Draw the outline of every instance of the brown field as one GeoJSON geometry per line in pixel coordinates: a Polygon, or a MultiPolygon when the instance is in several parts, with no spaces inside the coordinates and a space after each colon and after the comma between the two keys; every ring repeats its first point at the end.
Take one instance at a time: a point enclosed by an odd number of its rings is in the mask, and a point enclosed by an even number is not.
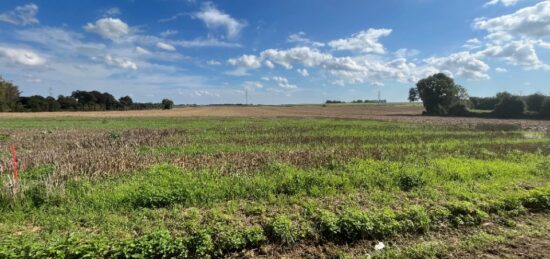
{"type": "Polygon", "coordinates": [[[52,112],[30,113],[0,113],[0,118],[42,118],[65,117],[109,118],[132,117],[254,117],[259,118],[284,117],[336,118],[407,122],[442,125],[459,125],[469,127],[514,127],[535,130],[545,130],[550,129],[550,121],[518,119],[497,119],[475,118],[449,117],[421,116],[423,109],[420,105],[396,104],[377,105],[373,104],[363,105],[330,105],[325,107],[318,105],[269,106],[218,106],[198,107],[176,108],[172,110],[164,111],[160,110],[126,111],[84,112],[52,112]]]}

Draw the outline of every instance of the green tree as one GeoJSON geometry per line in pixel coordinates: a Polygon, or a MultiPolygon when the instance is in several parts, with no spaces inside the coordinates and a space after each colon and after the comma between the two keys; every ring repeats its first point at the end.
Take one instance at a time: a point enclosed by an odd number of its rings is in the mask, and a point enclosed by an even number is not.
{"type": "Polygon", "coordinates": [[[163,109],[165,110],[172,109],[174,105],[174,102],[172,100],[168,99],[163,99],[161,103],[163,109]]]}
{"type": "Polygon", "coordinates": [[[126,108],[130,108],[133,104],[133,101],[131,97],[129,96],[125,96],[120,98],[119,97],[119,101],[122,106],[126,109],[126,108]]]}
{"type": "Polygon", "coordinates": [[[526,100],[527,108],[530,111],[535,112],[539,112],[541,109],[546,98],[543,94],[539,93],[537,93],[527,96],[526,100]]]}
{"type": "Polygon", "coordinates": [[[5,80],[1,77],[0,78],[0,112],[4,112],[15,111],[18,109],[18,105],[20,92],[17,86],[10,82],[5,80]]]}
{"type": "Polygon", "coordinates": [[[417,89],[415,88],[410,88],[409,91],[409,95],[408,99],[410,103],[418,101],[419,98],[417,89]]]}
{"type": "Polygon", "coordinates": [[[438,73],[427,78],[420,80],[417,84],[415,89],[423,103],[427,114],[440,115],[448,115],[451,110],[454,106],[461,105],[465,108],[469,97],[468,96],[465,88],[455,83],[453,79],[442,73],[438,73]]]}
{"type": "Polygon", "coordinates": [[[507,92],[502,92],[497,94],[497,98],[499,102],[496,106],[493,112],[494,115],[501,118],[518,118],[523,116],[526,108],[525,102],[518,96],[514,96],[507,92]]]}

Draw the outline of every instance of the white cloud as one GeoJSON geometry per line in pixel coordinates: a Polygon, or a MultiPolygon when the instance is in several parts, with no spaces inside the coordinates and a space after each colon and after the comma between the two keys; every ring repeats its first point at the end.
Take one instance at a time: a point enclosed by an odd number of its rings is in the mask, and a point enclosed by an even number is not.
{"type": "Polygon", "coordinates": [[[108,54],[104,56],[104,61],[109,65],[110,65],[125,69],[137,70],[138,68],[137,64],[132,61],[132,60],[120,57],[115,57],[109,54],[108,54]]]}
{"type": "Polygon", "coordinates": [[[0,21],[1,21],[17,25],[27,25],[38,24],[39,20],[36,18],[39,8],[36,4],[31,3],[26,5],[16,7],[14,10],[0,14],[0,21]]]}
{"type": "Polygon", "coordinates": [[[548,36],[550,35],[550,1],[543,1],[533,6],[526,7],[511,14],[489,19],[485,18],[476,19],[473,24],[474,28],[486,30],[490,33],[502,33],[502,32],[514,35],[518,35],[536,38],[548,36]]]}
{"type": "Polygon", "coordinates": [[[83,42],[83,37],[81,34],[68,31],[60,28],[50,27],[39,27],[30,29],[20,30],[15,33],[15,36],[20,40],[39,44],[55,53],[56,56],[82,55],[86,54],[95,55],[99,55],[107,47],[103,44],[83,42]]]}
{"type": "Polygon", "coordinates": [[[225,30],[227,38],[234,39],[238,37],[241,31],[246,25],[246,23],[238,21],[229,15],[217,9],[213,4],[208,2],[203,6],[202,10],[194,14],[194,16],[204,22],[209,29],[217,29],[221,28],[225,30]]]}
{"type": "Polygon", "coordinates": [[[501,4],[508,7],[508,6],[512,6],[516,4],[520,0],[491,0],[485,4],[484,3],[484,7],[492,6],[494,5],[501,4]]]}
{"type": "Polygon", "coordinates": [[[101,37],[115,41],[120,40],[130,35],[131,31],[129,25],[117,18],[103,18],[98,20],[94,23],[88,23],[84,28],[86,31],[95,33],[100,35],[101,37]]]}
{"type": "Polygon", "coordinates": [[[385,54],[385,48],[379,41],[380,38],[390,35],[392,31],[391,29],[373,29],[371,28],[366,31],[362,31],[356,34],[352,35],[352,37],[344,39],[340,39],[328,42],[328,45],[332,48],[336,50],[348,50],[356,52],[364,53],[385,54]]]}
{"type": "Polygon", "coordinates": [[[474,55],[469,52],[457,52],[459,53],[454,53],[447,57],[433,57],[425,60],[426,63],[443,71],[448,71],[454,75],[461,76],[469,79],[478,80],[489,79],[487,72],[490,68],[487,64],[474,55]]]}
{"type": "Polygon", "coordinates": [[[514,41],[501,46],[502,45],[492,45],[488,46],[485,50],[478,52],[477,55],[481,57],[493,57],[502,58],[510,64],[519,66],[523,66],[529,69],[549,69],[550,67],[542,62],[539,58],[537,54],[535,49],[536,41],[528,40],[522,40],[518,41],[514,41]]]}
{"type": "Polygon", "coordinates": [[[306,33],[304,32],[300,32],[298,33],[292,34],[288,37],[287,41],[291,43],[295,43],[299,45],[317,47],[321,47],[325,46],[325,44],[320,42],[316,42],[311,40],[306,37],[306,33]]]}
{"type": "Polygon", "coordinates": [[[289,83],[287,78],[282,77],[278,76],[274,76],[276,77],[272,77],[271,79],[276,82],[279,87],[286,90],[293,90],[297,89],[297,86],[289,83]]]}
{"type": "Polygon", "coordinates": [[[160,33],[161,38],[162,37],[166,37],[175,35],[179,33],[177,30],[167,30],[160,33]]]}
{"type": "Polygon", "coordinates": [[[508,71],[507,69],[499,67],[495,68],[495,71],[498,73],[504,73],[508,71]]]}
{"type": "Polygon", "coordinates": [[[214,38],[209,38],[207,39],[182,40],[172,41],[171,40],[171,44],[182,47],[186,48],[199,47],[215,47],[232,48],[236,48],[241,47],[241,45],[237,43],[222,41],[219,40],[214,38]]]}
{"type": "Polygon", "coordinates": [[[297,72],[301,75],[305,77],[308,77],[309,75],[309,73],[307,69],[297,69],[297,72]]]}
{"type": "Polygon", "coordinates": [[[257,89],[260,89],[264,87],[262,83],[261,82],[253,81],[245,81],[243,85],[244,90],[253,91],[257,89]]]}
{"type": "Polygon", "coordinates": [[[194,90],[192,93],[193,96],[198,97],[220,97],[220,95],[219,93],[207,90],[194,90]]]}
{"type": "Polygon", "coordinates": [[[146,49],[139,46],[137,46],[135,50],[138,54],[145,55],[150,55],[151,53],[150,51],[146,49]]]}
{"type": "Polygon", "coordinates": [[[103,12],[103,17],[112,17],[120,15],[121,13],[120,9],[117,7],[113,7],[108,9],[103,12]]]}
{"type": "Polygon", "coordinates": [[[15,48],[3,47],[0,46],[0,58],[4,58],[8,60],[13,63],[28,66],[38,66],[42,65],[46,63],[45,59],[34,52],[29,50],[19,48],[15,48]]]}
{"type": "Polygon", "coordinates": [[[257,56],[251,55],[244,55],[238,58],[233,58],[228,60],[228,63],[234,66],[236,66],[248,69],[253,69],[260,68],[261,66],[261,61],[257,56]]]}
{"type": "Polygon", "coordinates": [[[406,58],[413,57],[417,56],[420,52],[419,50],[413,49],[402,48],[396,51],[395,51],[394,55],[398,58],[406,58]]]}
{"type": "Polygon", "coordinates": [[[476,38],[472,38],[472,39],[467,40],[463,47],[464,48],[471,50],[475,49],[480,48],[482,43],[481,42],[480,40],[476,38]]]}
{"type": "Polygon", "coordinates": [[[168,51],[176,51],[176,48],[173,46],[169,44],[162,42],[158,42],[156,45],[157,48],[168,51]]]}

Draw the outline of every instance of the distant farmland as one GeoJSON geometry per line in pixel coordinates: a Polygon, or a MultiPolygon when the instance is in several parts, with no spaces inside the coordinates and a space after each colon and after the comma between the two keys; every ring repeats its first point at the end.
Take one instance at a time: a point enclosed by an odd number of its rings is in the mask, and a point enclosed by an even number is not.
{"type": "Polygon", "coordinates": [[[420,116],[421,107],[408,105],[330,105],[319,106],[203,107],[156,111],[0,114],[0,178],[2,182],[0,196],[0,257],[146,257],[356,257],[401,258],[494,256],[499,257],[546,256],[550,246],[550,137],[547,131],[550,122],[531,120],[487,120],[468,118],[445,118],[420,116]],[[16,144],[20,178],[19,184],[13,187],[12,158],[6,146],[16,144]]]}

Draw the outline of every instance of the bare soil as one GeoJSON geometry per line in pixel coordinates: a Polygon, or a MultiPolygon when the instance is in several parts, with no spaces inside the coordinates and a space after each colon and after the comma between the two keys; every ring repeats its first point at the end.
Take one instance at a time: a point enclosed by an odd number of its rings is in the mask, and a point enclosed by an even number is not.
{"type": "Polygon", "coordinates": [[[417,105],[395,104],[375,105],[369,104],[367,105],[329,105],[325,107],[318,105],[272,106],[213,106],[178,108],[167,110],[123,111],[88,112],[52,112],[30,113],[0,113],[0,119],[5,118],[44,118],[67,117],[109,118],[126,117],[256,117],[261,118],[284,117],[301,117],[361,119],[402,122],[407,122],[438,125],[458,125],[470,127],[513,127],[536,130],[550,130],[550,121],[546,120],[504,119],[471,118],[457,117],[422,116],[423,107],[417,105]]]}

